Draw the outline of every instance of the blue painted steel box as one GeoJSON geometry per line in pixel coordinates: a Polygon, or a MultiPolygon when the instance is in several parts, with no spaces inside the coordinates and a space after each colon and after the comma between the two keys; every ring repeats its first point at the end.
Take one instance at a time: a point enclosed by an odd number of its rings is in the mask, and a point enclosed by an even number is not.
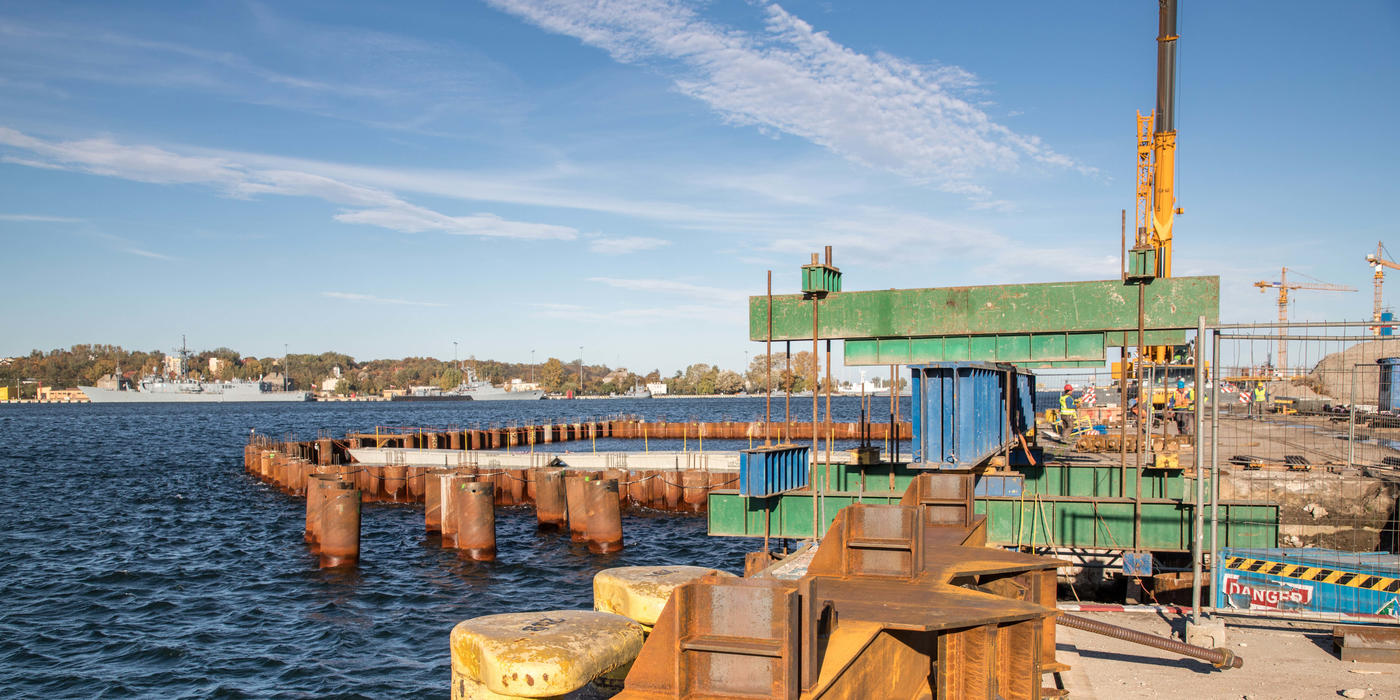
{"type": "Polygon", "coordinates": [[[1122,569],[1124,574],[1128,576],[1141,577],[1145,577],[1152,576],[1152,556],[1150,552],[1125,552],[1123,555],[1123,564],[1122,569]]]}
{"type": "Polygon", "coordinates": [[[753,497],[765,497],[808,486],[810,447],[783,446],[779,447],[758,448],[740,451],[739,478],[739,495],[753,497]]]}
{"type": "Polygon", "coordinates": [[[912,366],[912,451],[914,468],[939,469],[966,469],[979,466],[1009,443],[1017,442],[1016,433],[1024,434],[1034,426],[1035,376],[1027,370],[1006,363],[942,362],[912,366]],[[1008,411],[1012,433],[1007,432],[1008,411]]]}
{"type": "Polygon", "coordinates": [[[1024,485],[1024,475],[1017,473],[1009,474],[982,474],[978,476],[974,489],[974,497],[1006,497],[1017,498],[1022,496],[1024,485]]]}
{"type": "Polygon", "coordinates": [[[1400,387],[1396,386],[1397,375],[1396,371],[1400,366],[1400,358],[1381,358],[1376,361],[1379,366],[1379,390],[1378,409],[1382,411],[1400,412],[1400,387]]]}
{"type": "Polygon", "coordinates": [[[1216,567],[1214,596],[1217,607],[1260,610],[1338,613],[1380,617],[1376,621],[1400,621],[1400,555],[1374,552],[1358,552],[1305,548],[1246,549],[1225,548],[1220,551],[1223,566],[1216,567]]]}

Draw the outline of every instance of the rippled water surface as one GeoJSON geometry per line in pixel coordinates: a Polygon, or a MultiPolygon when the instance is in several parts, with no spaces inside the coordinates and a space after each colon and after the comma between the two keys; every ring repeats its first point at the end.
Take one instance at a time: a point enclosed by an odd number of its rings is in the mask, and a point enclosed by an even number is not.
{"type": "MultiPolygon", "coordinates": [[[[625,550],[613,555],[596,555],[558,535],[536,533],[533,510],[510,508],[497,512],[499,559],[491,564],[462,561],[424,535],[421,506],[367,504],[362,522],[362,562],[355,571],[320,571],[303,542],[304,502],[272,490],[242,472],[242,447],[250,430],[307,439],[323,428],[337,435],[380,425],[480,425],[630,413],[660,420],[751,420],[763,417],[763,399],[465,403],[0,405],[0,465],[6,481],[0,500],[0,697],[445,697],[449,691],[448,631],[462,619],[499,612],[591,607],[591,577],[600,569],[622,565],[695,564],[739,571],[750,541],[707,537],[703,517],[641,512],[624,513],[625,550]]],[[[859,401],[837,398],[834,419],[856,420],[859,401]]],[[[793,399],[793,416],[804,416],[811,399],[793,399]]],[[[576,442],[557,449],[588,449],[576,442]]]]}

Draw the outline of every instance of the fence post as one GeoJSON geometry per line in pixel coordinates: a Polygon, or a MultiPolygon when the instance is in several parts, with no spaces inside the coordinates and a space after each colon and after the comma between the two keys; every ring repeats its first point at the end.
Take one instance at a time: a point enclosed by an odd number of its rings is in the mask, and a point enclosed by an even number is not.
{"type": "Polygon", "coordinates": [[[1221,374],[1220,363],[1220,334],[1218,329],[1212,332],[1212,350],[1211,354],[1212,370],[1211,411],[1211,505],[1210,561],[1212,574],[1212,598],[1210,608],[1214,611],[1219,607],[1221,600],[1219,586],[1214,585],[1214,573],[1219,564],[1219,546],[1218,537],[1220,484],[1219,455],[1219,405],[1221,374]]]}
{"type": "MultiPolygon", "coordinates": [[[[1192,620],[1196,623],[1200,623],[1201,591],[1201,579],[1203,566],[1204,488],[1204,462],[1201,442],[1199,434],[1201,430],[1195,430],[1197,434],[1193,436],[1193,463],[1196,486],[1192,548],[1193,562],[1192,601],[1192,620]]],[[[1200,388],[1203,384],[1204,372],[1203,362],[1204,356],[1205,316],[1198,316],[1197,332],[1195,346],[1195,362],[1194,381],[1197,395],[1193,409],[1193,422],[1198,426],[1202,423],[1203,411],[1200,388]]]]}

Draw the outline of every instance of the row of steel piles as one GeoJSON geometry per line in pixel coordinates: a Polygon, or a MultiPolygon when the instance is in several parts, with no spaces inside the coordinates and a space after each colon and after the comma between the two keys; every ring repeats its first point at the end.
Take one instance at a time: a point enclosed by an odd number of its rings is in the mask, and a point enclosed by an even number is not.
{"type": "MultiPolygon", "coordinates": [[[[318,464],[296,455],[314,448],[319,442],[250,442],[245,449],[245,470],[289,495],[305,496],[308,474],[333,470],[355,485],[363,502],[424,503],[426,491],[426,475],[435,468],[418,465],[398,464],[376,465],[354,464],[318,464]]],[[[590,471],[565,469],[568,474],[592,475],[593,479],[611,479],[618,482],[619,505],[680,512],[705,512],[709,493],[714,489],[734,488],[737,483],[737,473],[699,469],[643,470],[610,469],[590,471]]],[[[530,505],[536,502],[536,475],[551,468],[508,469],[463,465],[451,469],[458,472],[477,474],[495,484],[493,501],[499,506],[530,505]]]]}
{"type": "MultiPolygon", "coordinates": [[[[584,422],[447,430],[432,428],[396,428],[374,433],[353,433],[344,441],[348,447],[398,447],[414,449],[491,450],[560,442],[610,438],[629,439],[761,439],[768,435],[780,439],[811,439],[812,424],[792,422],[775,423],[770,427],[763,421],[674,422],[664,421],[646,421],[628,418],[584,422]]],[[[844,423],[820,424],[818,437],[844,440],[865,438],[880,440],[892,436],[888,423],[844,423]]],[[[911,426],[903,422],[895,435],[908,437],[911,426]]]]}
{"type": "MultiPolygon", "coordinates": [[[[353,467],[348,465],[318,464],[298,455],[307,454],[307,446],[316,447],[315,443],[283,443],[272,445],[252,442],[245,449],[245,470],[289,495],[306,497],[306,512],[304,538],[318,558],[321,569],[355,565],[359,558],[361,490],[357,486],[353,467]]],[[[331,450],[327,449],[322,454],[329,455],[331,450]]]]}
{"type": "Polygon", "coordinates": [[[589,421],[585,422],[445,430],[434,428],[397,428],[371,433],[352,433],[346,439],[352,449],[366,446],[428,449],[483,450],[614,437],[614,421],[589,421]]]}

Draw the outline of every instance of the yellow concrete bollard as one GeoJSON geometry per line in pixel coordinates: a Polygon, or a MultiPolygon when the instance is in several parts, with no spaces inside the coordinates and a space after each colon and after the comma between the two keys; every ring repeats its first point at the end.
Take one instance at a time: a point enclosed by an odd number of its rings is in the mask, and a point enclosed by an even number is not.
{"type": "Polygon", "coordinates": [[[632,566],[604,569],[595,575],[593,582],[594,610],[621,615],[642,624],[649,630],[654,626],[673,590],[683,584],[711,574],[728,577],[734,577],[730,573],[715,569],[693,566],[632,566]]]}
{"type": "Polygon", "coordinates": [[[641,625],[623,616],[593,611],[545,611],[491,615],[464,621],[454,626],[450,638],[452,673],[452,700],[464,700],[556,697],[575,691],[598,679],[617,681],[623,678],[643,646],[644,631],[641,625]]]}

